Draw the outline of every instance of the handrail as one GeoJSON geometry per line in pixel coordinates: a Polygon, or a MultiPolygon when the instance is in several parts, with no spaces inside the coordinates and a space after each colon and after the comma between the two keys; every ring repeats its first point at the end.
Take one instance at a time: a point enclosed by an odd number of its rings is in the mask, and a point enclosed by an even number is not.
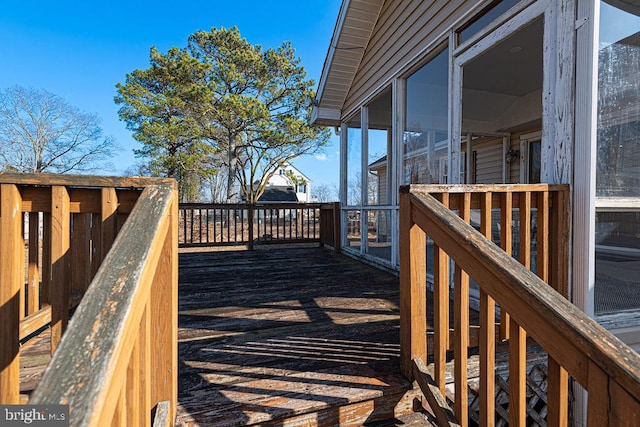
{"type": "MultiPolygon", "coordinates": [[[[510,360],[510,415],[514,424],[521,424],[524,419],[520,410],[524,405],[524,389],[523,360],[526,335],[530,334],[549,354],[549,373],[548,424],[566,425],[567,373],[572,376],[589,392],[588,411],[590,425],[617,425],[621,422],[634,422],[624,416],[640,413],[640,356],[572,304],[533,273],[429,194],[433,187],[410,186],[401,188],[401,237],[401,268],[401,336],[411,349],[402,351],[402,365],[406,375],[410,376],[411,360],[419,356],[426,361],[426,345],[414,342],[425,338],[411,329],[415,323],[418,332],[421,319],[407,319],[407,311],[420,313],[424,300],[420,288],[424,273],[424,245],[425,233],[456,262],[456,297],[464,298],[464,273],[475,279],[484,294],[485,314],[488,301],[493,300],[511,315],[510,360]],[[402,322],[402,310],[406,320],[402,322]]],[[[481,377],[492,375],[492,352],[481,346],[481,377]]],[[[455,363],[466,367],[466,351],[464,337],[456,342],[455,363]]],[[[456,377],[456,400],[467,394],[460,389],[467,388],[466,376],[461,384],[456,377]]],[[[461,409],[467,402],[456,402],[456,416],[464,426],[466,416],[461,409]]],[[[488,337],[492,330],[485,322],[483,343],[493,342],[493,337],[488,337]]],[[[464,210],[468,213],[469,203],[468,198],[464,210]]],[[[457,332],[458,336],[463,337],[465,332],[457,332]]],[[[456,376],[461,372],[456,366],[456,376]]],[[[485,401],[493,399],[485,395],[485,401]]]]}
{"type": "Polygon", "coordinates": [[[105,425],[115,419],[141,425],[149,425],[152,406],[163,400],[171,401],[171,416],[175,417],[175,406],[177,391],[177,226],[177,198],[174,186],[163,184],[146,187],[104,261],[70,322],[67,330],[30,401],[34,404],[69,404],[70,425],[105,425]]]}
{"type": "Polygon", "coordinates": [[[150,185],[155,185],[163,183],[171,186],[174,180],[167,178],[137,177],[103,176],[85,175],[39,174],[0,172],[0,183],[6,183],[20,185],[54,186],[52,185],[97,188],[105,187],[114,188],[143,188],[150,185]]]}

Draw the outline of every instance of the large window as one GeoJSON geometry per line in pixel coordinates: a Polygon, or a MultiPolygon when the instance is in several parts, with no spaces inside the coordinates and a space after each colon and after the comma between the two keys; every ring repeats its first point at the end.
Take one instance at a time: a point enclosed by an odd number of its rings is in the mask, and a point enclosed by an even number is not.
{"type": "Polygon", "coordinates": [[[342,210],[346,225],[346,245],[349,249],[363,255],[390,263],[392,258],[392,219],[397,209],[392,207],[392,176],[394,172],[392,151],[392,92],[390,88],[373,100],[348,122],[346,145],[347,158],[345,187],[348,208],[342,210]]]}
{"type": "Polygon", "coordinates": [[[403,137],[404,141],[403,180],[404,184],[432,184],[440,182],[440,158],[446,158],[448,149],[448,73],[449,67],[448,60],[449,56],[448,49],[444,49],[419,69],[406,79],[406,111],[403,137]]]}
{"type": "Polygon", "coordinates": [[[596,314],[605,314],[640,308],[640,285],[637,279],[640,269],[640,18],[637,11],[619,9],[603,1],[600,6],[600,27],[598,65],[598,115],[596,177],[596,274],[594,310],[596,314]]]}

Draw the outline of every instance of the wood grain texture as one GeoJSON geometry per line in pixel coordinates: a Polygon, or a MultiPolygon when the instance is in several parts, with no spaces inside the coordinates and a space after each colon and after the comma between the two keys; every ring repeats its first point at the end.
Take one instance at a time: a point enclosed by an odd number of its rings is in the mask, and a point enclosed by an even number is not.
{"type": "Polygon", "coordinates": [[[526,424],[527,413],[526,412],[526,379],[527,375],[526,366],[526,332],[512,317],[510,328],[509,351],[509,421],[510,425],[522,426],[526,424]]]}
{"type": "MultiPolygon", "coordinates": [[[[436,383],[442,394],[445,392],[446,374],[445,375],[446,366],[447,350],[450,349],[449,316],[449,306],[450,296],[449,291],[450,285],[449,276],[449,258],[444,251],[436,245],[434,245],[434,339],[433,351],[435,370],[434,374],[436,383]]],[[[449,207],[449,197],[447,193],[442,193],[440,201],[445,207],[449,207]]]]}
{"type": "Polygon", "coordinates": [[[39,236],[40,232],[40,228],[39,213],[29,213],[29,219],[28,266],[27,277],[28,275],[27,290],[27,305],[26,314],[29,315],[34,313],[40,309],[40,277],[39,268],[40,264],[39,255],[40,240],[39,236]]]}
{"type": "Polygon", "coordinates": [[[42,173],[34,174],[0,172],[0,184],[5,183],[24,185],[55,186],[101,187],[118,188],[143,188],[150,185],[156,185],[160,183],[171,186],[176,186],[175,180],[171,179],[140,177],[115,177],[65,174],[46,174],[42,173]]]}
{"type": "Polygon", "coordinates": [[[610,401],[609,378],[605,372],[592,362],[588,363],[588,379],[587,388],[590,392],[588,393],[587,416],[587,427],[606,426],[610,425],[610,401]]]}
{"type": "MultiPolygon", "coordinates": [[[[454,355],[455,363],[454,367],[455,385],[455,401],[454,401],[456,417],[461,425],[468,425],[468,374],[467,370],[468,364],[469,330],[469,276],[457,262],[454,267],[454,355]]],[[[460,207],[459,213],[460,219],[466,223],[470,222],[470,205],[471,197],[470,193],[463,193],[457,197],[461,199],[459,203],[460,207]]]]}
{"type": "Polygon", "coordinates": [[[227,425],[256,423],[263,425],[356,425],[398,417],[413,412],[413,399],[420,393],[401,375],[399,341],[399,281],[397,277],[328,250],[310,247],[237,251],[185,253],[180,255],[179,333],[180,381],[178,425],[227,425]]]}
{"type": "Polygon", "coordinates": [[[53,355],[67,326],[69,317],[68,303],[70,294],[70,226],[69,197],[66,187],[54,185],[51,189],[51,246],[50,250],[51,256],[51,283],[50,287],[51,319],[51,350],[53,355]]]}
{"type": "Polygon", "coordinates": [[[421,359],[418,358],[413,361],[414,376],[422,392],[426,398],[432,411],[433,411],[439,426],[460,426],[444,396],[429,373],[424,363],[421,359]]]}
{"type": "MultiPolygon", "coordinates": [[[[500,223],[501,227],[500,234],[500,246],[507,255],[511,255],[513,246],[512,229],[513,203],[513,195],[510,193],[504,193],[500,195],[501,208],[500,206],[500,223]]],[[[508,311],[501,307],[500,333],[501,339],[509,339],[510,317],[508,311]]]]}
{"type": "MultiPolygon", "coordinates": [[[[640,356],[563,298],[535,275],[490,242],[483,236],[447,209],[442,206],[422,188],[410,189],[412,195],[412,218],[422,227],[429,230],[430,237],[453,257],[457,263],[470,274],[488,294],[494,297],[501,307],[511,313],[512,319],[537,341],[571,375],[582,384],[590,384],[591,366],[601,370],[635,399],[640,395],[640,356]]],[[[518,330],[516,337],[521,336],[518,330]]]]}
{"type": "Polygon", "coordinates": [[[426,239],[424,231],[414,224],[411,217],[409,196],[401,195],[400,205],[405,207],[400,218],[400,238],[408,243],[400,254],[400,329],[401,355],[401,367],[407,378],[411,378],[413,373],[412,362],[414,358],[426,359],[427,350],[426,345],[426,239]]]}
{"type": "Polygon", "coordinates": [[[547,425],[550,427],[567,427],[569,419],[569,395],[568,391],[569,385],[569,380],[567,371],[563,368],[550,356],[547,365],[548,372],[547,405],[547,425]]]}
{"type": "Polygon", "coordinates": [[[117,219],[118,201],[117,194],[114,188],[103,188],[101,192],[100,227],[100,245],[98,255],[99,262],[104,260],[116,237],[117,233],[117,219]]]}
{"type": "MultiPolygon", "coordinates": [[[[177,341],[178,309],[178,250],[177,227],[178,206],[177,193],[171,197],[170,204],[165,214],[168,221],[168,227],[161,243],[155,250],[159,252],[160,257],[153,278],[149,306],[152,338],[150,350],[151,354],[151,372],[158,374],[151,377],[151,402],[167,401],[172,402],[177,402],[178,360],[177,352],[178,345],[177,341]]],[[[175,419],[175,405],[171,405],[170,414],[171,419],[175,419]]]]}
{"type": "Polygon", "coordinates": [[[1,184],[0,189],[0,318],[2,320],[2,328],[0,328],[0,402],[4,404],[19,404],[19,345],[18,336],[20,317],[20,311],[19,304],[24,282],[24,243],[22,233],[22,218],[20,210],[21,196],[17,186],[10,184],[1,184]]]}
{"type": "MultiPolygon", "coordinates": [[[[495,300],[484,291],[480,289],[480,387],[479,391],[480,395],[480,424],[483,426],[491,426],[495,424],[495,318],[495,300]]],[[[481,233],[489,239],[491,239],[492,195],[491,191],[482,195],[481,206],[481,233]]]]}
{"type": "Polygon", "coordinates": [[[146,301],[150,293],[151,284],[169,225],[168,213],[172,202],[173,186],[157,186],[146,188],[114,246],[98,272],[94,281],[75,313],[70,326],[32,398],[32,403],[66,403],[70,405],[70,425],[103,425],[111,420],[122,392],[131,350],[137,336],[146,301]],[[92,370],[84,368],[92,365],[92,370]]]}

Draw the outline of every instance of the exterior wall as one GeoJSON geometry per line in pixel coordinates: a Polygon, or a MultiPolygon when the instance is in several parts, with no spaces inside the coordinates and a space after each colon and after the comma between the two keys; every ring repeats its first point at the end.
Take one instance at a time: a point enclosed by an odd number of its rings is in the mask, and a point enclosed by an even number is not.
{"type": "Polygon", "coordinates": [[[502,143],[502,138],[498,138],[475,145],[473,151],[476,153],[475,157],[476,161],[475,170],[475,184],[493,184],[502,182],[502,154],[503,150],[502,143]]]}
{"type": "Polygon", "coordinates": [[[366,51],[354,80],[342,111],[343,116],[349,113],[356,107],[382,83],[388,81],[393,74],[401,67],[409,63],[418,56],[432,43],[443,36],[453,23],[471,10],[478,2],[458,0],[433,0],[429,1],[385,1],[366,51]]]}

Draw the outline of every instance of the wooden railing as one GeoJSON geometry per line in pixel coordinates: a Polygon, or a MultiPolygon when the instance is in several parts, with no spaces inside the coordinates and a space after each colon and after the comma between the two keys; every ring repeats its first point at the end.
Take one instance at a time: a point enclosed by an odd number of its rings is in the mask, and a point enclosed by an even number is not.
{"type": "Polygon", "coordinates": [[[0,327],[0,403],[69,404],[70,425],[149,425],[153,409],[163,401],[169,412],[168,420],[174,419],[177,395],[177,191],[173,180],[76,176],[0,174],[0,307],[3,323],[0,327]],[[52,357],[39,384],[30,396],[20,396],[20,345],[50,324],[52,357]],[[69,308],[77,306],[75,313],[69,322],[69,308]]]}
{"type": "Polygon", "coordinates": [[[449,343],[449,256],[454,262],[454,332],[453,337],[455,390],[454,413],[461,425],[468,425],[468,387],[467,368],[469,340],[469,277],[480,287],[480,321],[479,344],[480,370],[480,424],[490,426],[495,424],[494,381],[496,335],[496,303],[500,306],[502,338],[508,338],[509,354],[509,425],[526,425],[526,337],[531,336],[548,353],[547,425],[555,426],[568,424],[569,375],[588,391],[588,425],[638,425],[640,418],[640,356],[565,299],[567,285],[568,191],[567,186],[519,185],[515,186],[411,186],[402,188],[400,211],[401,226],[401,367],[406,377],[419,379],[441,425],[451,422],[450,412],[434,398],[431,388],[445,394],[445,356],[449,343]],[[426,361],[426,234],[434,241],[434,379],[426,378],[422,361],[426,361]],[[534,209],[537,217],[537,275],[530,270],[531,216],[534,209]],[[513,209],[517,209],[520,262],[510,255],[513,209]],[[500,247],[492,242],[492,214],[499,211],[500,247]],[[480,215],[480,232],[469,224],[472,210],[478,208],[480,215]]]}
{"type": "Polygon", "coordinates": [[[320,245],[327,245],[333,247],[335,253],[341,253],[341,239],[340,202],[334,202],[332,203],[323,203],[320,208],[320,245]]]}
{"type": "Polygon", "coordinates": [[[246,245],[251,248],[256,244],[300,243],[316,242],[333,246],[334,229],[322,231],[323,224],[334,226],[336,219],[333,213],[338,208],[333,204],[305,203],[278,203],[254,205],[242,204],[216,204],[184,203],[179,205],[179,243],[181,247],[192,247],[246,245]],[[323,240],[323,236],[332,242],[323,240]]]}

